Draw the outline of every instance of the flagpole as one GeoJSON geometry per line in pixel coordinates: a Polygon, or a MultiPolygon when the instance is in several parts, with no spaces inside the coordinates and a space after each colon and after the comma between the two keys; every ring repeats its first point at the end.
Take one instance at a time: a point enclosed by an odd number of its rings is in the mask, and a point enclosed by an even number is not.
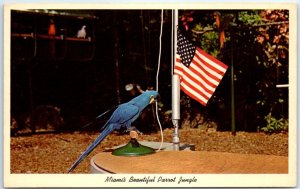
{"type": "Polygon", "coordinates": [[[179,151],[180,143],[179,134],[179,130],[180,110],[180,83],[179,76],[174,74],[173,71],[173,64],[174,66],[176,60],[177,42],[177,37],[178,17],[178,9],[172,10],[173,14],[172,13],[173,28],[172,26],[173,36],[173,41],[172,45],[173,47],[173,51],[172,56],[173,54],[172,67],[172,115],[172,120],[174,127],[173,140],[172,138],[173,146],[173,150],[178,151],[179,151]]]}
{"type": "Polygon", "coordinates": [[[234,86],[234,62],[233,55],[234,57],[233,46],[233,42],[231,42],[231,129],[232,135],[236,135],[235,118],[235,103],[234,86]]]}

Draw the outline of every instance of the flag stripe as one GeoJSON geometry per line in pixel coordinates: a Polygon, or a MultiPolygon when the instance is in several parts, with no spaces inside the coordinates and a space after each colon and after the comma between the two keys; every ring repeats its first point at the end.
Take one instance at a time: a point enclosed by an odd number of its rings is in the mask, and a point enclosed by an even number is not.
{"type": "Polygon", "coordinates": [[[202,76],[203,80],[210,85],[210,86],[215,87],[217,86],[219,82],[215,79],[218,79],[216,78],[208,72],[209,73],[205,73],[205,71],[204,71],[199,67],[198,66],[198,65],[194,63],[196,61],[192,61],[194,62],[190,65],[190,70],[194,72],[196,74],[202,76]]]}
{"type": "Polygon", "coordinates": [[[197,76],[197,72],[193,72],[193,69],[189,68],[188,68],[182,64],[178,65],[181,67],[182,71],[182,77],[190,79],[190,80],[195,82],[199,84],[198,85],[205,89],[205,91],[210,92],[214,91],[215,85],[210,85],[211,83],[206,82],[203,80],[204,78],[199,76],[198,74],[197,76]]]}
{"type": "Polygon", "coordinates": [[[225,73],[228,67],[228,66],[223,63],[217,59],[210,55],[205,52],[199,48],[197,46],[197,52],[198,50],[201,59],[202,59],[223,73],[225,73]]]}
{"type": "Polygon", "coordinates": [[[216,77],[220,80],[222,79],[224,73],[221,71],[212,66],[208,63],[202,59],[201,60],[200,55],[199,57],[197,53],[199,52],[196,52],[194,59],[195,63],[196,62],[204,68],[202,69],[204,69],[208,72],[215,76],[216,77]]]}
{"type": "Polygon", "coordinates": [[[206,93],[206,95],[204,90],[203,92],[203,89],[196,85],[192,85],[194,84],[188,82],[187,80],[183,79],[182,80],[181,84],[185,84],[187,86],[191,89],[194,89],[192,90],[198,93],[198,94],[202,96],[202,98],[207,99],[205,100],[210,100],[208,99],[212,96],[213,92],[211,93],[206,93]]]}
{"type": "MultiPolygon", "coordinates": [[[[203,66],[197,61],[193,61],[194,64],[191,64],[190,66],[190,70],[194,72],[195,74],[203,76],[204,81],[210,85],[210,86],[215,87],[218,85],[221,79],[220,79],[216,77],[210,72],[206,70],[209,68],[205,67],[201,67],[203,66]]],[[[176,58],[175,66],[174,71],[174,73],[177,73],[178,75],[182,75],[183,68],[181,68],[185,65],[180,64],[181,60],[180,58],[176,58]]],[[[179,56],[178,54],[177,56],[179,56]]]]}
{"type": "Polygon", "coordinates": [[[188,87],[183,84],[181,84],[181,90],[183,90],[186,94],[199,102],[204,106],[206,106],[207,102],[207,100],[202,97],[202,96],[198,94],[194,91],[188,87]]]}
{"type": "Polygon", "coordinates": [[[209,91],[205,90],[205,89],[202,85],[201,87],[201,83],[198,82],[197,84],[197,81],[194,81],[185,74],[181,77],[181,81],[186,83],[190,85],[191,86],[193,86],[196,90],[197,88],[200,94],[201,92],[201,95],[206,97],[209,98],[213,93],[213,91],[209,91]]]}
{"type": "Polygon", "coordinates": [[[196,52],[193,62],[195,62],[195,64],[196,64],[201,68],[207,72],[205,73],[212,75],[215,80],[219,82],[222,78],[223,77],[223,73],[213,67],[202,59],[200,57],[198,54],[200,52],[196,52]]]}
{"type": "Polygon", "coordinates": [[[182,65],[180,57],[177,53],[176,56],[176,61],[174,67],[174,73],[179,74],[177,75],[182,76],[183,72],[183,70],[181,66],[182,65]]]}

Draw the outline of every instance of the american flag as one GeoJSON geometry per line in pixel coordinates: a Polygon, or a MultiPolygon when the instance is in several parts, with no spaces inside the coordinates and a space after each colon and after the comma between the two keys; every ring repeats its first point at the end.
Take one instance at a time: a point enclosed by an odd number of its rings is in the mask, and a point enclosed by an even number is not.
{"type": "Polygon", "coordinates": [[[183,91],[192,98],[196,100],[205,106],[210,98],[213,94],[227,70],[228,66],[223,63],[205,52],[199,48],[195,46],[178,30],[177,41],[177,50],[176,59],[174,67],[174,74],[178,74],[180,77],[180,87],[182,91],[183,91]]]}

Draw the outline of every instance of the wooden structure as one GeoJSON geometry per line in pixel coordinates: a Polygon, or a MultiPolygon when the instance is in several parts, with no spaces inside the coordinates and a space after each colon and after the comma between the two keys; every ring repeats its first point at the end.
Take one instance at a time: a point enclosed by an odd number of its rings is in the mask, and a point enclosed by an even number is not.
{"type": "Polygon", "coordinates": [[[13,49],[12,50],[12,57],[15,58],[19,57],[21,59],[31,59],[35,58],[43,60],[51,59],[52,60],[65,60],[88,61],[93,59],[95,52],[95,40],[96,36],[95,31],[95,22],[98,18],[89,14],[82,15],[66,11],[50,11],[46,12],[43,10],[15,10],[11,12],[12,16],[11,35],[13,49]],[[86,30],[87,34],[86,38],[78,38],[77,33],[83,25],[88,26],[86,30]],[[53,25],[52,32],[49,33],[52,23],[53,25]]]}

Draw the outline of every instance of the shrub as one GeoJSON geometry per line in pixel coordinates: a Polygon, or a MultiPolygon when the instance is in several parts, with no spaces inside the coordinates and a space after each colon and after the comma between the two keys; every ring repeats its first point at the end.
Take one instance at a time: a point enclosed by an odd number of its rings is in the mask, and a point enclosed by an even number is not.
{"type": "Polygon", "coordinates": [[[261,130],[265,132],[270,134],[272,133],[287,132],[288,130],[288,120],[283,118],[277,119],[276,118],[272,116],[271,112],[264,118],[267,123],[267,125],[266,126],[261,128],[261,130]]]}

